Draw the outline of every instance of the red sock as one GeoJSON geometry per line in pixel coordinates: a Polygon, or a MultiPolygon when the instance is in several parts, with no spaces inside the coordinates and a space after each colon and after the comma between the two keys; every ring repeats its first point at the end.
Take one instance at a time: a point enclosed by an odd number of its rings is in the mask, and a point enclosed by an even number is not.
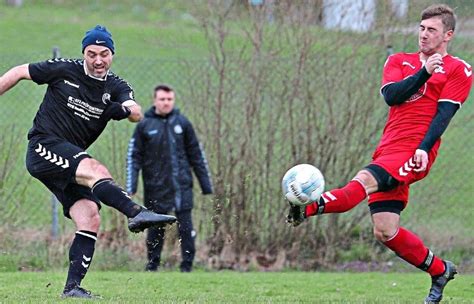
{"type": "Polygon", "coordinates": [[[367,194],[365,189],[363,185],[358,181],[352,179],[347,185],[342,188],[329,191],[323,193],[321,197],[320,202],[316,202],[307,206],[306,209],[306,216],[310,216],[323,213],[342,213],[348,211],[354,207],[366,198],[367,194]]]}
{"type": "Polygon", "coordinates": [[[400,227],[396,235],[384,243],[384,245],[396,253],[396,254],[409,263],[427,272],[432,276],[441,275],[446,270],[443,262],[440,258],[436,256],[427,248],[425,246],[420,238],[409,230],[400,227]]]}

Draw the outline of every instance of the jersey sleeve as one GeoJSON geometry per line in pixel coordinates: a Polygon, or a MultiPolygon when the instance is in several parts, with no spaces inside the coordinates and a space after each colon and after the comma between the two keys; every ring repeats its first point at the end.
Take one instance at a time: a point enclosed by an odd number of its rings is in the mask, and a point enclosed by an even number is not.
{"type": "Polygon", "coordinates": [[[131,101],[135,102],[134,90],[133,89],[130,84],[125,81],[121,80],[116,86],[112,96],[112,101],[114,102],[123,103],[127,101],[131,101]]]}
{"type": "Polygon", "coordinates": [[[145,148],[145,142],[143,139],[143,121],[140,123],[138,123],[132,136],[129,142],[128,149],[127,157],[126,184],[126,188],[127,192],[131,194],[137,192],[137,188],[139,176],[139,172],[142,168],[145,148]]]}
{"type": "Polygon", "coordinates": [[[465,102],[469,95],[470,90],[472,86],[472,67],[468,64],[466,62],[462,62],[454,69],[452,73],[449,77],[442,91],[438,100],[440,102],[449,102],[457,104],[460,106],[465,102]]]}
{"type": "Polygon", "coordinates": [[[203,194],[212,194],[213,191],[211,178],[207,160],[203,149],[199,141],[197,136],[191,123],[188,119],[183,116],[183,121],[185,140],[185,148],[187,157],[194,172],[199,182],[203,194]]]}
{"type": "Polygon", "coordinates": [[[398,54],[393,54],[395,55],[390,55],[387,59],[384,65],[383,73],[382,78],[382,83],[381,88],[382,88],[388,84],[396,82],[403,80],[402,66],[400,63],[400,55],[398,54]]]}
{"type": "Polygon", "coordinates": [[[53,59],[45,61],[36,63],[29,63],[29,72],[32,79],[35,83],[40,84],[51,83],[62,76],[64,70],[68,63],[61,59],[53,59]]]}

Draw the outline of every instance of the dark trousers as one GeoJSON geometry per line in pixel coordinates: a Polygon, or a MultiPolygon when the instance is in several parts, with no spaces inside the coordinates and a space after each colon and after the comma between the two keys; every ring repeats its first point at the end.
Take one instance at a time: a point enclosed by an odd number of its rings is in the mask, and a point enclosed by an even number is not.
{"type": "MultiPolygon", "coordinates": [[[[192,222],[191,209],[177,212],[176,213],[178,224],[178,230],[181,247],[182,261],[180,265],[180,270],[184,272],[188,272],[192,270],[192,266],[195,254],[195,233],[192,222]]],[[[164,244],[165,228],[152,227],[147,230],[147,241],[146,241],[148,253],[148,264],[146,269],[152,271],[156,270],[160,263],[161,257],[161,253],[164,244]]]]}

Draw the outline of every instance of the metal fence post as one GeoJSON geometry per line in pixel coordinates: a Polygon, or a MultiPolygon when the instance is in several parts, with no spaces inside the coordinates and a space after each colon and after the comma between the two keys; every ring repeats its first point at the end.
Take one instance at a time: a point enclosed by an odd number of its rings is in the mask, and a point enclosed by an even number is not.
{"type": "Polygon", "coordinates": [[[54,239],[56,239],[58,237],[59,233],[59,228],[58,209],[58,203],[59,203],[55,195],[53,194],[51,195],[52,215],[51,233],[51,237],[54,239]]]}
{"type": "Polygon", "coordinates": [[[60,51],[59,47],[55,46],[54,46],[52,50],[53,54],[53,59],[59,58],[60,56],[60,51]]]}
{"type": "MultiPolygon", "coordinates": [[[[52,211],[51,209],[52,215],[51,232],[51,236],[54,240],[58,237],[59,233],[59,229],[58,208],[58,203],[59,203],[55,195],[51,193],[51,201],[52,211]]],[[[56,46],[52,48],[53,59],[61,57],[60,56],[60,51],[59,47],[56,46]]]]}
{"type": "Polygon", "coordinates": [[[386,48],[387,57],[393,54],[394,54],[394,50],[392,46],[393,45],[387,45],[386,48]]]}

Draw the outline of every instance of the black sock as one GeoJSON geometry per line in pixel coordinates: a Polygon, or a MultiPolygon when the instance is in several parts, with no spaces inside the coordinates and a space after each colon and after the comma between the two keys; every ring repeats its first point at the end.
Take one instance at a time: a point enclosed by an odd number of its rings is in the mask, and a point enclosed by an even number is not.
{"type": "Polygon", "coordinates": [[[129,218],[136,216],[143,208],[143,207],[133,202],[124,190],[118,185],[110,177],[105,179],[101,179],[96,182],[92,188],[91,192],[105,204],[116,209],[127,216],[129,218]]]}
{"type": "Polygon", "coordinates": [[[76,232],[76,234],[69,251],[69,262],[70,260],[68,275],[65,287],[65,291],[69,291],[77,286],[80,286],[82,280],[85,276],[92,260],[93,255],[95,247],[95,243],[97,239],[97,234],[93,232],[82,230],[76,232]]]}

